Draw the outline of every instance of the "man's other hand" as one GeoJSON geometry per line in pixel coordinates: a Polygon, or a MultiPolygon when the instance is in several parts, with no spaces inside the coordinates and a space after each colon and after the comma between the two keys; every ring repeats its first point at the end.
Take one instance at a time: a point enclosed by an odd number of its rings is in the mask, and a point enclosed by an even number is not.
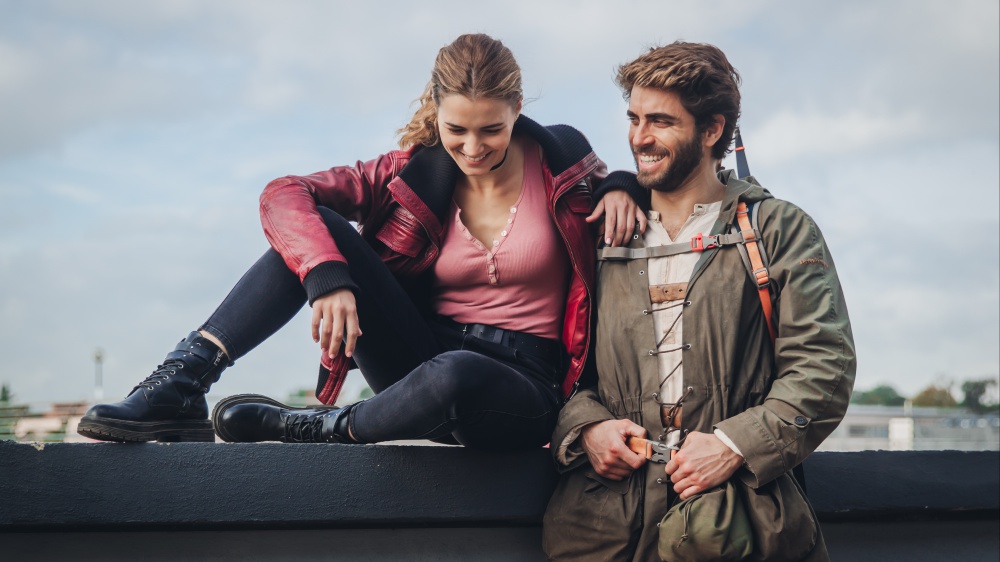
{"type": "Polygon", "coordinates": [[[635,453],[626,445],[626,441],[629,436],[646,437],[646,429],[628,420],[622,420],[609,420],[589,425],[582,430],[582,446],[597,474],[610,480],[619,481],[627,477],[647,461],[644,457],[635,453]]]}
{"type": "Polygon", "coordinates": [[[682,500],[726,482],[743,463],[743,457],[737,454],[714,435],[700,432],[691,432],[686,437],[680,450],[675,452],[665,468],[666,473],[674,484],[674,488],[682,500]]]}

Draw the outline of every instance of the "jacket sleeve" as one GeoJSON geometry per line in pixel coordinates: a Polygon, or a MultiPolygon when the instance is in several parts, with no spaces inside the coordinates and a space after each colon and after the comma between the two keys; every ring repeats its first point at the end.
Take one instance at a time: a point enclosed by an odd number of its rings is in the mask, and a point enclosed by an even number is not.
{"type": "Polygon", "coordinates": [[[772,285],[778,292],[776,316],[777,336],[775,343],[775,378],[762,403],[714,426],[726,434],[744,455],[746,470],[741,471],[741,478],[754,489],[765,484],[802,462],[837,426],[845,414],[853,387],[856,370],[856,358],[852,332],[842,289],[829,251],[817,226],[809,216],[795,206],[783,201],[767,200],[762,204],[760,228],[770,260],[769,273],[772,285]]]}
{"type": "Polygon", "coordinates": [[[356,288],[350,278],[345,258],[338,249],[317,208],[327,207],[349,220],[362,224],[376,206],[384,204],[387,197],[387,184],[398,172],[398,153],[390,153],[366,162],[358,162],[353,166],[343,166],[306,176],[288,176],[274,180],[266,186],[260,198],[260,214],[265,235],[271,245],[283,258],[287,266],[298,275],[306,290],[310,305],[318,297],[343,287],[356,288]]]}
{"type": "Polygon", "coordinates": [[[578,441],[581,431],[585,426],[602,421],[616,419],[601,402],[596,388],[579,390],[566,404],[561,410],[551,443],[551,447],[558,472],[563,472],[571,470],[586,462],[586,457],[578,441]]]}
{"type": "Polygon", "coordinates": [[[625,171],[614,171],[604,177],[593,189],[593,200],[595,205],[599,201],[610,191],[619,190],[623,190],[645,211],[650,208],[650,191],[644,188],[638,184],[635,173],[625,171]]]}

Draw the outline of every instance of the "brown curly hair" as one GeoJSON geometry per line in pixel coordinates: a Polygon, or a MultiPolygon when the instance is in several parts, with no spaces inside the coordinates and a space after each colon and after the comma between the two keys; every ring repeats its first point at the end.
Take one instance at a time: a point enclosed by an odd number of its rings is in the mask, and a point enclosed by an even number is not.
{"type": "Polygon", "coordinates": [[[715,115],[723,115],[725,122],[721,136],[712,149],[713,158],[722,159],[729,151],[740,114],[740,76],[721,50],[713,45],[678,41],[669,45],[653,48],[636,59],[619,67],[615,81],[622,90],[625,100],[629,99],[632,89],[636,86],[660,89],[676,93],[685,109],[694,116],[697,130],[703,133],[712,122],[715,115]]]}

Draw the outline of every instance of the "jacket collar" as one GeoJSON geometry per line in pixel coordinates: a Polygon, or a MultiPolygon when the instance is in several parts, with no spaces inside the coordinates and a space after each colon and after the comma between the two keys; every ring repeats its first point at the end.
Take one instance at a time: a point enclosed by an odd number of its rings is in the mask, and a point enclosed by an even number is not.
{"type": "MultiPolygon", "coordinates": [[[[444,224],[450,207],[456,182],[461,170],[439,142],[434,146],[417,149],[398,176],[436,218],[440,224],[444,224]]],[[[543,151],[549,169],[554,178],[594,152],[583,135],[568,125],[543,126],[521,114],[514,125],[513,134],[525,134],[539,144],[543,151]]]]}
{"type": "Polygon", "coordinates": [[[761,186],[752,175],[744,179],[739,179],[735,170],[724,169],[719,171],[718,178],[726,187],[717,224],[728,225],[734,220],[737,206],[740,201],[752,203],[774,197],[766,189],[761,186]]]}
{"type": "MultiPolygon", "coordinates": [[[[711,234],[715,235],[725,233],[734,221],[737,207],[740,201],[751,203],[771,198],[771,194],[758,183],[751,175],[744,179],[738,179],[736,171],[728,169],[719,170],[718,177],[726,186],[719,215],[712,228],[711,234]]],[[[696,265],[689,281],[689,288],[697,281],[706,266],[714,257],[718,251],[717,247],[715,250],[703,252],[696,265]]]]}

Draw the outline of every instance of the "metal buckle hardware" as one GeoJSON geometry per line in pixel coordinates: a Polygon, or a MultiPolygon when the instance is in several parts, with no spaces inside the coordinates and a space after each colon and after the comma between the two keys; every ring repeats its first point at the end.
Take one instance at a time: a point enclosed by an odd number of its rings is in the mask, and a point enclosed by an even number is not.
{"type": "Polygon", "coordinates": [[[700,252],[718,247],[718,237],[714,235],[704,235],[700,233],[691,238],[690,245],[692,251],[696,251],[700,252]],[[707,245],[703,242],[708,241],[707,245]]]}

